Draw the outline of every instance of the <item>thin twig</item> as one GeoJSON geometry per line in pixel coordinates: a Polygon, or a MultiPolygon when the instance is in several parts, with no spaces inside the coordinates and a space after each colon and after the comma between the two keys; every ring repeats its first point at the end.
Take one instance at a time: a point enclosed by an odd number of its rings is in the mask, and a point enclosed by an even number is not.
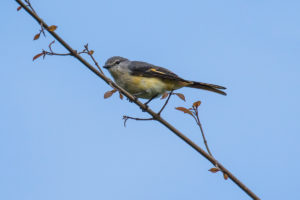
{"type": "MultiPolygon", "coordinates": [[[[51,45],[55,43],[55,40],[53,40],[48,46],[49,49],[52,54],[53,52],[53,51],[51,47],[53,46],[51,45]]],[[[69,52],[69,54],[70,54],[70,53],[69,52]]]]}
{"type": "Polygon", "coordinates": [[[43,50],[44,55],[48,55],[53,56],[53,55],[58,56],[71,56],[71,54],[69,53],[58,53],[50,52],[43,50]]]}
{"type": "Polygon", "coordinates": [[[25,0],[25,2],[26,2],[28,7],[32,10],[33,13],[37,14],[33,7],[32,6],[29,0],[25,0]]]}
{"type": "MultiPolygon", "coordinates": [[[[131,119],[139,121],[151,120],[155,120],[157,119],[153,117],[151,118],[139,118],[127,116],[125,115],[124,117],[123,115],[124,125],[126,128],[126,123],[128,119],[131,119]]],[[[168,97],[165,102],[161,109],[160,110],[157,114],[159,116],[166,106],[168,104],[169,100],[173,93],[173,89],[168,95],[168,97]]],[[[148,107],[147,104],[146,106],[148,107]]]]}
{"type": "Polygon", "coordinates": [[[43,24],[40,24],[41,28],[40,33],[43,33],[43,36],[46,37],[46,36],[43,24]]]}
{"type": "Polygon", "coordinates": [[[204,143],[208,153],[209,153],[209,155],[213,157],[213,156],[208,146],[208,145],[204,132],[202,125],[200,121],[199,116],[198,109],[195,109],[195,113],[196,119],[195,119],[197,124],[198,124],[199,127],[203,138],[204,143]]]}
{"type": "MultiPolygon", "coordinates": [[[[27,7],[29,7],[32,11],[34,13],[37,15],[36,11],[34,9],[31,4],[29,0],[25,0],[26,4],[27,2],[27,7]]],[[[41,31],[40,29],[39,36],[42,32],[43,34],[43,36],[46,37],[45,30],[44,32],[44,27],[42,23],[40,23],[41,31]]]]}
{"type": "MultiPolygon", "coordinates": [[[[159,122],[179,137],[199,153],[213,164],[218,166],[223,172],[227,174],[230,179],[245,192],[251,197],[256,200],[261,199],[254,193],[244,184],[229,171],[220,163],[214,158],[207,153],[182,133],[156,113],[146,106],[132,95],[122,88],[116,84],[110,79],[96,69],[89,63],[79,55],[57,34],[53,31],[47,31],[58,41],[77,59],[83,64],[100,78],[104,80],[108,84],[119,90],[123,94],[129,99],[142,109],[143,109],[159,122]]],[[[49,26],[35,13],[30,9],[20,0],[15,0],[18,4],[24,8],[39,24],[43,24],[43,25],[46,30],[49,26]]]]}
{"type": "Polygon", "coordinates": [[[87,44],[84,46],[87,51],[89,56],[90,56],[94,63],[97,67],[99,71],[103,74],[104,74],[98,63],[95,59],[93,55],[93,53],[91,53],[91,52],[88,48],[88,44],[87,44]]]}
{"type": "Polygon", "coordinates": [[[155,120],[153,117],[149,118],[139,118],[127,116],[123,116],[124,123],[124,127],[126,127],[126,123],[128,119],[131,119],[139,121],[144,121],[155,120]]]}
{"type": "Polygon", "coordinates": [[[73,54],[69,53],[57,53],[53,52],[52,47],[52,46],[55,42],[55,40],[53,40],[48,46],[48,47],[50,51],[46,51],[44,50],[42,51],[45,57],[45,55],[50,55],[53,56],[51,55],[62,56],[69,56],[73,54]]]}
{"type": "MultiPolygon", "coordinates": [[[[132,117],[125,115],[123,117],[124,122],[124,126],[126,127],[126,123],[128,119],[131,119],[139,121],[144,121],[155,120],[157,119],[153,117],[149,118],[144,118],[132,117]]],[[[169,94],[168,97],[163,106],[157,114],[159,117],[161,113],[164,110],[170,99],[173,93],[173,89],[169,94]]],[[[149,106],[147,105],[146,105],[147,107],[149,106]]]]}
{"type": "MultiPolygon", "coordinates": [[[[42,51],[43,57],[47,56],[45,55],[56,56],[73,56],[73,54],[71,53],[57,53],[52,50],[52,46],[55,42],[55,40],[54,40],[48,45],[49,51],[43,50],[42,51]]],[[[79,52],[77,52],[76,50],[73,52],[79,55],[80,54],[84,54],[84,53],[88,54],[88,52],[84,49],[83,51],[79,52]]]]}

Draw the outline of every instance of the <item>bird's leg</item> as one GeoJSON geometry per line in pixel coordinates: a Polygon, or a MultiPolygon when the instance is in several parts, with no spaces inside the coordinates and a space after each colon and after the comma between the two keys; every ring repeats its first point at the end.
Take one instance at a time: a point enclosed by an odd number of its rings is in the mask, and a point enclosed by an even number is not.
{"type": "Polygon", "coordinates": [[[158,97],[158,95],[155,95],[152,97],[146,102],[143,104],[147,106],[154,98],[158,97]]]}
{"type": "Polygon", "coordinates": [[[171,90],[168,97],[163,106],[159,112],[156,114],[160,116],[161,113],[164,109],[168,103],[170,98],[172,95],[174,90],[171,90]]]}
{"type": "MultiPolygon", "coordinates": [[[[146,109],[141,109],[143,110],[141,111],[145,112],[145,110],[148,109],[148,105],[146,105],[152,101],[152,100],[158,96],[159,95],[156,95],[152,97],[145,103],[144,104],[146,108],[146,109]]],[[[146,93],[144,92],[140,92],[132,94],[135,98],[135,100],[139,99],[136,97],[144,94],[146,93]]],[[[128,100],[131,102],[133,101],[128,100]]]]}
{"type": "Polygon", "coordinates": [[[152,97],[146,102],[144,104],[146,108],[147,109],[142,109],[143,112],[147,111],[145,110],[148,109],[148,104],[159,95],[156,95],[152,97]]]}
{"type": "MultiPolygon", "coordinates": [[[[135,101],[137,101],[139,99],[134,95],[133,94],[134,100],[135,101]]],[[[126,99],[131,103],[134,101],[128,98],[126,99]]]]}
{"type": "Polygon", "coordinates": [[[133,101],[131,99],[127,98],[127,99],[131,104],[133,101]]]}
{"type": "MultiPolygon", "coordinates": [[[[138,98],[137,96],[144,94],[143,92],[141,92],[132,94],[134,97],[134,99],[135,101],[139,99],[138,98]]],[[[132,100],[128,99],[128,101],[132,103],[132,100]]]]}

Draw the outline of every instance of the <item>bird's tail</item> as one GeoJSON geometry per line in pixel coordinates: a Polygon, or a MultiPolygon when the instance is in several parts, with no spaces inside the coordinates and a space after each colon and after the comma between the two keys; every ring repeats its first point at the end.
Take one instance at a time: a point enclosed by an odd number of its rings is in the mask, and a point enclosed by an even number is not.
{"type": "Polygon", "coordinates": [[[200,89],[211,91],[217,93],[224,95],[228,95],[226,93],[221,90],[225,90],[226,88],[222,86],[212,84],[204,83],[200,82],[190,81],[191,84],[190,84],[185,87],[188,87],[200,89]]]}

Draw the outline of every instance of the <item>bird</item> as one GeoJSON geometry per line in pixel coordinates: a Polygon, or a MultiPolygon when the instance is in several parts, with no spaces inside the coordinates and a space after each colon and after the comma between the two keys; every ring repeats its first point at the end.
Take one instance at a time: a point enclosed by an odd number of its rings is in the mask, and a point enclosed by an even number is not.
{"type": "Polygon", "coordinates": [[[113,56],[106,61],[103,67],[108,70],[117,84],[133,95],[137,98],[147,99],[149,100],[146,104],[155,98],[159,97],[163,94],[168,91],[172,91],[179,89],[183,87],[188,87],[192,88],[201,89],[213,92],[223,95],[227,95],[223,90],[227,89],[222,86],[194,81],[190,81],[182,78],[177,75],[171,71],[165,68],[154,65],[146,62],[138,61],[131,61],[126,58],[118,56],[113,56]]]}

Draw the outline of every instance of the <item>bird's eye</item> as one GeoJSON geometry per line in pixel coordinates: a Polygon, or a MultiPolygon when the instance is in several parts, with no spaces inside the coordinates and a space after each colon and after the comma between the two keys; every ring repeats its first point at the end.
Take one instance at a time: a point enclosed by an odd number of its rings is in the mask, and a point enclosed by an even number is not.
{"type": "Polygon", "coordinates": [[[114,62],[116,63],[114,64],[120,64],[120,61],[118,60],[114,62]]]}

